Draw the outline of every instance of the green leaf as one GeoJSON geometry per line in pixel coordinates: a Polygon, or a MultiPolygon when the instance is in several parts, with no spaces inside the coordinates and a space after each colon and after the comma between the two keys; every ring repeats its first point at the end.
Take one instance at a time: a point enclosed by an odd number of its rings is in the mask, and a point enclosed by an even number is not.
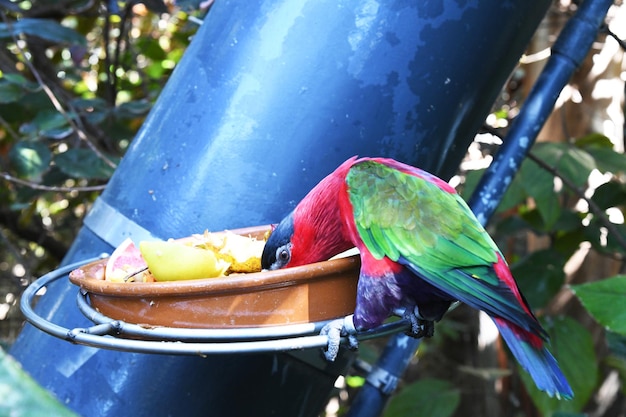
{"type": "Polygon", "coordinates": [[[20,366],[13,358],[6,354],[0,348],[0,399],[0,416],[7,416],[23,417],[32,416],[71,417],[76,415],[61,404],[49,393],[35,382],[20,366]]]}
{"type": "Polygon", "coordinates": [[[137,39],[137,48],[142,51],[142,54],[154,61],[158,61],[162,60],[166,58],[166,54],[163,48],[159,45],[158,40],[151,37],[143,37],[137,39]]]}
{"type": "Polygon", "coordinates": [[[591,148],[586,151],[595,159],[597,169],[603,173],[610,172],[616,174],[621,173],[626,171],[626,155],[622,153],[617,152],[611,148],[591,148]]]}
{"type": "Polygon", "coordinates": [[[557,166],[558,173],[571,181],[578,186],[581,187],[587,183],[591,171],[596,168],[595,160],[590,154],[583,150],[571,147],[564,153],[557,166]]]}
{"type": "Polygon", "coordinates": [[[113,168],[108,165],[93,152],[87,149],[71,149],[55,156],[55,162],[61,171],[74,178],[95,179],[107,179],[113,174],[113,168]]]}
{"type": "Polygon", "coordinates": [[[137,101],[132,101],[121,104],[115,111],[120,117],[134,117],[138,115],[144,115],[151,109],[152,105],[149,101],[145,100],[135,100],[137,101]]]}
{"type": "Polygon", "coordinates": [[[511,266],[511,271],[532,309],[538,309],[544,307],[553,296],[559,291],[563,284],[565,279],[565,275],[563,271],[565,260],[561,254],[553,249],[544,249],[530,254],[511,266]]]}
{"type": "Polygon", "coordinates": [[[4,73],[2,76],[3,79],[12,84],[17,85],[21,87],[26,90],[35,91],[39,89],[39,85],[35,82],[29,80],[25,78],[22,74],[16,73],[4,73]]]}
{"type": "Polygon", "coordinates": [[[24,34],[36,37],[56,43],[63,43],[76,44],[86,46],[87,43],[85,37],[72,29],[64,26],[54,20],[31,18],[24,18],[14,22],[9,25],[5,23],[0,23],[0,38],[9,39],[20,34],[24,34]]]}
{"type": "Polygon", "coordinates": [[[541,216],[546,230],[550,230],[559,217],[561,212],[558,195],[554,192],[554,183],[552,174],[543,169],[531,160],[525,160],[521,167],[518,177],[520,178],[521,184],[528,196],[532,197],[541,216]]]}
{"type": "Polygon", "coordinates": [[[591,199],[602,209],[606,209],[626,204],[626,184],[616,181],[610,181],[599,186],[595,191],[591,199]]]}
{"type": "Polygon", "coordinates": [[[581,225],[578,229],[572,230],[562,230],[558,229],[553,238],[553,248],[568,259],[579,249],[581,243],[587,240],[587,236],[585,233],[585,227],[581,225]]]}
{"type": "Polygon", "coordinates": [[[564,210],[558,220],[554,225],[554,231],[552,235],[553,241],[553,248],[555,249],[566,258],[570,257],[578,250],[580,243],[587,239],[585,232],[586,226],[583,225],[583,220],[587,215],[584,213],[564,210]]]}
{"type": "Polygon", "coordinates": [[[529,374],[520,370],[520,375],[529,394],[542,415],[548,416],[554,413],[576,413],[581,411],[594,392],[598,378],[598,366],[592,338],[588,330],[572,318],[562,317],[552,320],[543,320],[542,323],[550,335],[551,341],[549,348],[555,357],[574,392],[574,398],[568,401],[552,398],[537,389],[529,374]]]}
{"type": "Polygon", "coordinates": [[[540,214],[543,220],[544,224],[545,231],[549,231],[552,230],[555,223],[561,215],[561,208],[560,203],[558,197],[556,193],[552,193],[543,197],[544,198],[535,199],[535,203],[540,214]]]}
{"type": "Polygon", "coordinates": [[[25,94],[24,90],[18,85],[0,80],[0,103],[3,104],[12,103],[17,101],[21,99],[25,94]]]}
{"type": "Polygon", "coordinates": [[[19,142],[12,147],[9,153],[9,158],[14,169],[20,177],[36,180],[40,178],[43,173],[48,169],[52,158],[52,154],[46,145],[36,142],[19,142]]]}
{"type": "Polygon", "coordinates": [[[594,132],[582,137],[575,140],[574,145],[579,148],[587,150],[595,148],[606,148],[611,149],[613,148],[613,144],[610,139],[606,136],[600,133],[594,132]]]}
{"type": "Polygon", "coordinates": [[[576,185],[580,187],[586,183],[590,173],[596,166],[595,159],[586,151],[564,143],[552,143],[544,142],[535,146],[532,151],[534,155],[549,165],[555,168],[560,175],[568,179],[576,185]]]}
{"type": "Polygon", "coordinates": [[[624,308],[624,300],[626,300],[626,275],[620,275],[594,282],[571,286],[571,289],[594,319],[609,330],[626,336],[626,308],[624,308]]]}
{"type": "Polygon", "coordinates": [[[383,415],[385,417],[449,417],[454,413],[460,402],[460,391],[447,381],[436,379],[425,378],[409,385],[389,400],[389,403],[383,415]]]}

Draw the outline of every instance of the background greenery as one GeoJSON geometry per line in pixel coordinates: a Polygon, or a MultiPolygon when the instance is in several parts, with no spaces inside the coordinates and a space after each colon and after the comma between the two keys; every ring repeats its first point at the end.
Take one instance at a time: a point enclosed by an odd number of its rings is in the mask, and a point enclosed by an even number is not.
{"type": "MultiPolygon", "coordinates": [[[[626,291],[625,258],[626,158],[623,153],[623,115],[624,69],[621,50],[622,79],[616,94],[621,102],[621,137],[612,137],[590,123],[580,129],[571,129],[572,116],[563,117],[561,132],[536,145],[511,186],[489,228],[508,259],[526,297],[552,336],[552,348],[577,394],[571,402],[554,401],[539,393],[509,357],[497,339],[484,339],[488,331],[478,314],[462,306],[438,324],[436,337],[425,342],[386,411],[386,416],[516,415],[575,416],[584,413],[607,416],[623,415],[626,409],[623,382],[626,372],[626,291]]],[[[130,1],[62,0],[16,1],[0,0],[0,342],[7,346],[14,340],[22,321],[17,304],[22,290],[36,277],[57,267],[66,252],[96,196],[102,190],[211,5],[212,1],[130,1]]],[[[498,140],[517,113],[533,77],[530,66],[519,65],[476,141],[456,180],[464,196],[468,198],[482,171],[478,168],[497,150],[498,140]]],[[[363,379],[357,370],[347,378],[329,404],[327,416],[343,413],[363,379]]],[[[575,9],[575,4],[558,0],[546,20],[554,23],[541,35],[545,42],[552,42],[562,23],[575,9]]],[[[594,67],[594,59],[614,38],[604,32],[582,72],[594,67]]],[[[592,94],[579,85],[580,101],[573,94],[567,102],[574,108],[589,105],[592,94]]],[[[374,359],[384,340],[362,345],[361,357],[374,359]]],[[[24,384],[17,390],[37,391],[24,384]]]]}

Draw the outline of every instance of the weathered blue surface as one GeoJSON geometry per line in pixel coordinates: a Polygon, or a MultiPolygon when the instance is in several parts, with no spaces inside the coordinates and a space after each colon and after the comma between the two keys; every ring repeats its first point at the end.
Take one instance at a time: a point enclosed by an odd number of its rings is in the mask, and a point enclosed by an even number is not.
{"type": "MultiPolygon", "coordinates": [[[[257,0],[235,1],[217,0],[100,200],[119,212],[120,221],[103,221],[104,217],[91,216],[66,257],[66,264],[111,250],[128,229],[144,229],[159,237],[179,237],[207,229],[214,230],[278,222],[314,184],[351,155],[392,157],[450,177],[550,3],[546,0],[529,3],[524,0],[494,1],[257,0]]],[[[285,354],[199,358],[120,353],[70,345],[27,326],[11,351],[37,380],[73,409],[88,416],[247,415],[318,415],[337,377],[352,359],[349,352],[335,367],[319,362],[319,352],[307,352],[304,359],[285,354]]],[[[88,324],[75,307],[76,288],[64,282],[51,287],[36,309],[59,324],[74,327],[88,324]]]]}

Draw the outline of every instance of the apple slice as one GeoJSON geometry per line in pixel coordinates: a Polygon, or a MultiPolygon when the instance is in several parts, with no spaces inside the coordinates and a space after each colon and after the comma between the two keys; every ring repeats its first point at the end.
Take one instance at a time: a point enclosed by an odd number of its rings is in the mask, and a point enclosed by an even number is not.
{"type": "Polygon", "coordinates": [[[215,254],[210,250],[199,248],[180,242],[171,240],[167,241],[144,241],[140,242],[139,249],[149,269],[156,281],[164,281],[185,280],[205,278],[210,278],[222,276],[229,267],[229,263],[217,258],[215,254]]]}

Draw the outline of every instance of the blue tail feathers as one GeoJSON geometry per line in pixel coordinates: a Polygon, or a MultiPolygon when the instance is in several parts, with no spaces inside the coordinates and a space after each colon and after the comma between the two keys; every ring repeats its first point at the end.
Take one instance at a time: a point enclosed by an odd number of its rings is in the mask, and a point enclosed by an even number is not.
{"type": "Polygon", "coordinates": [[[551,353],[545,347],[537,348],[530,343],[519,338],[515,333],[512,328],[505,323],[498,320],[494,320],[499,331],[511,351],[524,370],[528,372],[533,379],[537,387],[551,396],[555,396],[558,398],[571,399],[574,395],[570,386],[551,353]]]}

